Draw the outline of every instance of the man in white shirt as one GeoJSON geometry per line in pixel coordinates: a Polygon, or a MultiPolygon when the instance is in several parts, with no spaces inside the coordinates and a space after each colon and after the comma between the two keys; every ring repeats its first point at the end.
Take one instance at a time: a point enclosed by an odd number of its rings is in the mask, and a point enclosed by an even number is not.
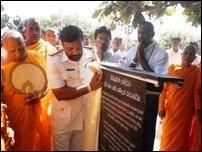
{"type": "Polygon", "coordinates": [[[95,54],[94,54],[96,62],[97,61],[104,61],[114,63],[121,63],[122,61],[121,56],[117,54],[113,54],[109,51],[109,47],[111,38],[111,32],[106,26],[102,26],[98,28],[95,31],[94,35],[95,41],[95,45],[94,50],[95,54]]]}
{"type": "Polygon", "coordinates": [[[169,65],[173,64],[177,64],[181,63],[181,55],[183,50],[181,48],[180,50],[181,44],[181,39],[179,37],[176,37],[172,38],[172,44],[170,49],[166,50],[167,54],[168,52],[169,61],[168,59],[169,65]]]}
{"type": "MultiPolygon", "coordinates": [[[[167,74],[168,60],[168,54],[162,49],[160,47],[153,39],[154,35],[155,35],[154,28],[151,22],[144,21],[139,24],[137,31],[138,35],[138,41],[139,43],[137,48],[130,48],[128,52],[125,60],[123,64],[124,66],[131,67],[136,69],[143,70],[151,72],[154,72],[158,74],[167,74]]],[[[152,141],[154,140],[155,136],[155,130],[156,122],[158,107],[158,96],[152,94],[148,94],[148,99],[146,99],[145,110],[145,116],[144,120],[149,124],[145,124],[145,129],[143,133],[143,138],[148,139],[143,141],[144,149],[146,150],[153,149],[153,145],[152,141]]]]}
{"type": "Polygon", "coordinates": [[[96,90],[102,86],[102,74],[97,72],[92,77],[89,84],[87,80],[89,76],[86,75],[87,72],[85,68],[84,64],[89,57],[87,53],[83,49],[82,43],[83,35],[81,29],[76,26],[69,25],[63,28],[61,32],[60,37],[63,49],[57,52],[48,55],[47,70],[47,75],[49,83],[54,95],[52,98],[51,124],[52,128],[52,150],[61,151],[82,151],[83,149],[84,136],[86,103],[85,104],[84,95],[87,94],[92,90],[96,90]]]}
{"type": "Polygon", "coordinates": [[[118,54],[120,57],[121,55],[122,61],[124,61],[126,54],[126,52],[121,48],[122,42],[122,38],[117,36],[116,36],[113,41],[112,44],[112,45],[109,51],[113,54],[118,54]]]}
{"type": "Polygon", "coordinates": [[[125,61],[124,60],[123,66],[133,67],[133,68],[147,71],[154,72],[158,74],[167,74],[168,60],[168,55],[153,39],[153,38],[155,34],[153,24],[149,22],[145,21],[144,21],[140,23],[138,27],[138,41],[139,43],[137,48],[132,47],[134,48],[129,49],[128,53],[127,53],[125,61]]]}

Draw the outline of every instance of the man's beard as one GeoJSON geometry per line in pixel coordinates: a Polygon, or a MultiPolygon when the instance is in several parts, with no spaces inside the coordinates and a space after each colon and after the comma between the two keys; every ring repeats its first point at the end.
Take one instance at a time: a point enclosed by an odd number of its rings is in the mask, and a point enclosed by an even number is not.
{"type": "Polygon", "coordinates": [[[82,53],[77,55],[68,56],[69,59],[73,61],[79,61],[82,55],[82,53]]]}

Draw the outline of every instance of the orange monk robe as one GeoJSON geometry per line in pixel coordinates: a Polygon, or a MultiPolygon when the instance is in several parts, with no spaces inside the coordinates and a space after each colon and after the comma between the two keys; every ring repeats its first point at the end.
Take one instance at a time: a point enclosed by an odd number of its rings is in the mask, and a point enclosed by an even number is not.
{"type": "MultiPolygon", "coordinates": [[[[192,122],[190,134],[189,149],[191,151],[201,151],[201,123],[200,123],[197,115],[195,114],[192,120],[192,122]]],[[[197,88],[196,91],[196,98],[199,97],[198,101],[199,100],[201,101],[201,85],[200,86],[199,88],[199,85],[197,85],[196,88],[197,88]],[[197,97],[197,92],[200,95],[198,96],[197,97]]],[[[200,103],[196,103],[196,109],[201,109],[201,102],[199,102],[200,103]]],[[[201,79],[200,78],[202,77],[199,77],[199,79],[197,79],[197,84],[200,84],[201,84],[201,79]]]]}
{"type": "MultiPolygon", "coordinates": [[[[51,134],[49,122],[49,119],[46,112],[43,108],[40,103],[40,101],[33,104],[25,104],[26,95],[21,93],[16,93],[10,85],[9,80],[9,74],[11,69],[15,64],[16,66],[16,62],[11,62],[3,66],[3,92],[2,97],[3,95],[3,101],[7,106],[7,113],[10,123],[11,128],[14,130],[15,139],[15,143],[13,147],[12,146],[12,150],[50,150],[51,142],[51,134]]],[[[38,59],[37,56],[32,55],[28,54],[27,59],[29,61],[35,62],[36,63],[38,59]]],[[[38,73],[35,73],[33,70],[33,75],[38,73]]]]}
{"type": "MultiPolygon", "coordinates": [[[[45,64],[46,62],[48,53],[55,52],[55,47],[50,44],[51,43],[46,42],[42,39],[41,39],[36,43],[31,45],[26,47],[26,48],[28,51],[29,53],[29,50],[35,51],[41,55],[44,59],[45,64]]],[[[43,66],[46,67],[46,64],[43,66]]]]}
{"type": "MultiPolygon", "coordinates": [[[[48,42],[46,42],[42,39],[41,39],[36,43],[26,47],[27,51],[33,54],[39,54],[41,57],[40,62],[39,62],[42,67],[46,70],[46,66],[47,66],[46,62],[47,60],[47,56],[49,53],[56,52],[56,48],[53,46],[48,42]]],[[[41,99],[42,102],[41,103],[43,107],[47,109],[47,113],[49,109],[50,111],[50,104],[51,98],[53,94],[51,90],[52,89],[48,89],[48,91],[46,95],[41,99]]]]}
{"type": "Polygon", "coordinates": [[[201,124],[200,124],[197,116],[194,116],[192,120],[192,124],[190,134],[189,149],[191,151],[201,151],[201,124]]]}
{"type": "Polygon", "coordinates": [[[195,105],[197,105],[194,103],[199,103],[197,95],[195,97],[195,92],[196,86],[201,84],[197,84],[197,78],[200,77],[200,69],[195,66],[191,66],[187,68],[183,68],[179,65],[170,65],[168,71],[168,75],[173,76],[181,77],[185,79],[183,86],[179,87],[177,84],[173,84],[169,83],[164,85],[164,89],[161,95],[160,94],[159,110],[161,110],[165,109],[166,111],[166,115],[164,119],[163,118],[162,132],[160,148],[160,150],[175,150],[173,151],[182,150],[188,150],[188,144],[192,118],[196,109],[195,105]]]}

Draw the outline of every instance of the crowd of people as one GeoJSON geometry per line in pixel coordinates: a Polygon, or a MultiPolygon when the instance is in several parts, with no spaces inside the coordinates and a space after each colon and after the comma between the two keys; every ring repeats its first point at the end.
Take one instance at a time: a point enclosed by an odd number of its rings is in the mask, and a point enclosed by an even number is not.
{"type": "MultiPolygon", "coordinates": [[[[6,105],[6,112],[9,122],[9,127],[15,133],[7,141],[3,133],[2,138],[6,142],[5,150],[30,150],[83,151],[85,146],[85,129],[88,122],[86,118],[86,114],[88,110],[88,101],[90,93],[101,88],[103,84],[103,78],[101,69],[93,72],[86,65],[90,63],[109,62],[117,64],[126,67],[153,72],[159,74],[181,77],[185,79],[183,86],[178,86],[175,84],[165,83],[163,91],[160,96],[158,113],[163,122],[163,127],[160,150],[201,150],[200,140],[201,128],[201,82],[200,58],[196,56],[198,46],[192,42],[188,44],[181,50],[180,47],[181,38],[172,38],[172,49],[164,51],[161,47],[154,39],[155,31],[153,24],[147,20],[140,23],[137,29],[138,45],[125,51],[121,48],[122,42],[122,37],[116,36],[111,43],[112,38],[111,31],[106,26],[102,26],[95,29],[94,36],[95,45],[91,46],[89,35],[82,32],[82,29],[74,25],[65,26],[60,33],[51,28],[45,29],[43,37],[41,34],[41,29],[39,20],[35,18],[30,18],[25,21],[25,26],[21,32],[13,30],[6,32],[2,37],[2,48],[7,52],[1,57],[2,87],[2,103],[6,105]],[[47,86],[40,92],[35,92],[27,94],[17,91],[11,83],[11,75],[15,66],[25,62],[30,62],[39,66],[46,72],[47,86]]],[[[18,76],[12,79],[18,79],[18,76]]]]}

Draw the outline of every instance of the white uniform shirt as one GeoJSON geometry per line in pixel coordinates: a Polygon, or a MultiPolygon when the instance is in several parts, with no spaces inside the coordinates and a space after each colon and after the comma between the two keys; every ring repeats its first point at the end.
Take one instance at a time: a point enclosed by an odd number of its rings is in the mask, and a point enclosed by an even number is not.
{"type": "MultiPolygon", "coordinates": [[[[74,87],[80,86],[84,84],[87,84],[92,76],[87,68],[85,68],[84,63],[85,63],[87,58],[89,58],[88,53],[87,53],[84,48],[83,54],[80,60],[77,62],[70,60],[66,55],[64,51],[62,51],[51,56],[48,56],[47,65],[47,77],[50,84],[51,89],[53,89],[60,88],[65,86],[74,87]]],[[[52,103],[51,116],[52,120],[51,124],[53,128],[58,130],[62,132],[70,130],[82,130],[83,128],[83,123],[85,118],[86,102],[84,99],[84,96],[69,100],[64,100],[58,101],[54,95],[53,96],[52,103]]]]}
{"type": "MultiPolygon", "coordinates": [[[[144,49],[145,55],[146,61],[147,59],[148,64],[153,71],[158,74],[167,74],[168,62],[168,54],[162,49],[159,46],[156,42],[155,42],[151,44],[146,48],[144,49]],[[148,59],[149,57],[149,61],[148,59]]],[[[129,66],[133,61],[134,58],[137,51],[138,50],[134,47],[133,47],[128,50],[125,61],[124,60],[123,66],[125,66],[129,67],[129,66]]],[[[143,70],[143,69],[140,63],[137,63],[136,68],[136,69],[143,70]]]]}
{"type": "Polygon", "coordinates": [[[168,65],[175,64],[180,64],[182,60],[181,59],[182,54],[183,50],[179,49],[177,52],[174,52],[172,48],[165,51],[168,53],[168,65]]]}

